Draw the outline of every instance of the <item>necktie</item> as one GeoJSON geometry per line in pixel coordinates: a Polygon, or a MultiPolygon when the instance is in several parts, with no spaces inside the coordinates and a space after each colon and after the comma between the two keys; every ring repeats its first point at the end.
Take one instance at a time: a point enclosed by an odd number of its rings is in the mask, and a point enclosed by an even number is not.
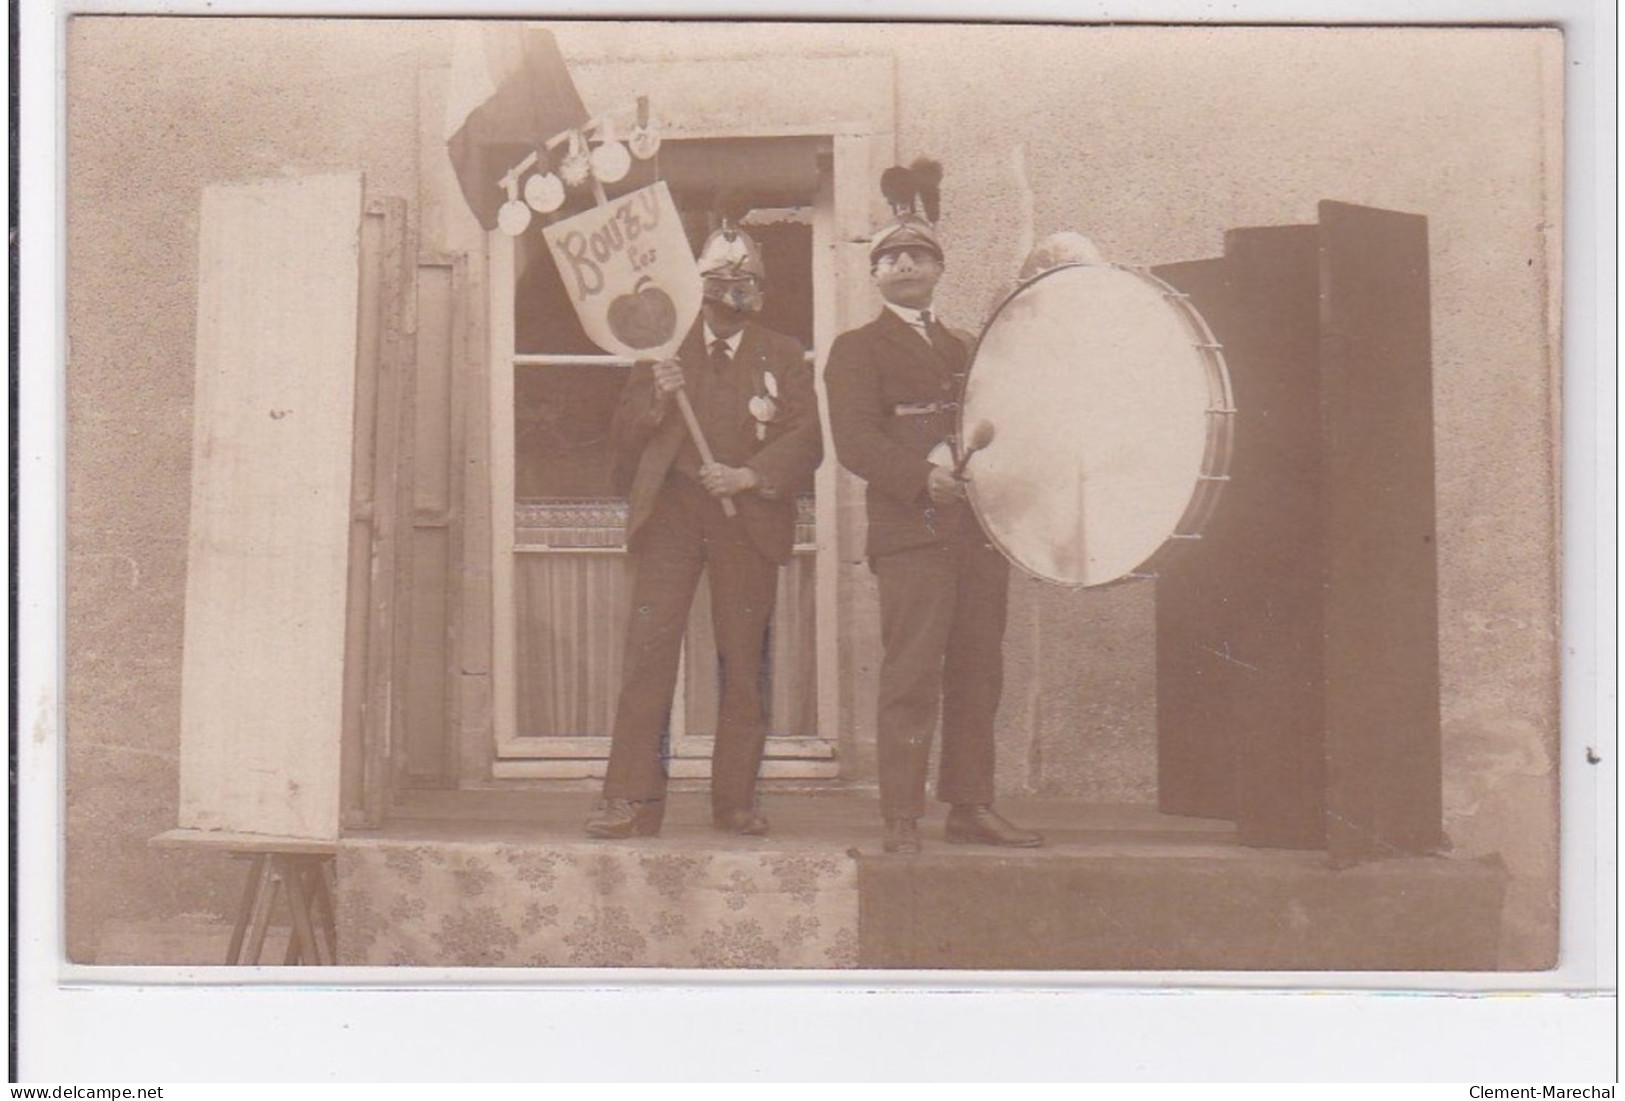
{"type": "Polygon", "coordinates": [[[719,366],[727,364],[731,359],[730,350],[726,339],[719,338],[714,341],[711,351],[713,362],[719,366]]]}
{"type": "Polygon", "coordinates": [[[929,309],[920,311],[920,326],[924,335],[934,350],[945,357],[950,356],[949,343],[940,325],[936,324],[929,309]]]}

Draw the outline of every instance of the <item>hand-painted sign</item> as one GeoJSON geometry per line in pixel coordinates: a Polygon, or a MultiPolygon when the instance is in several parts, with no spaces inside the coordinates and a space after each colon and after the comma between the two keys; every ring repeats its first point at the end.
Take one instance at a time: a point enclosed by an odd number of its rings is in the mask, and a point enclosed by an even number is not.
{"type": "Polygon", "coordinates": [[[665,358],[673,355],[697,317],[702,298],[702,282],[677,211],[664,182],[659,182],[544,228],[544,232],[562,280],[588,337],[609,353],[638,358],[665,358]]]}

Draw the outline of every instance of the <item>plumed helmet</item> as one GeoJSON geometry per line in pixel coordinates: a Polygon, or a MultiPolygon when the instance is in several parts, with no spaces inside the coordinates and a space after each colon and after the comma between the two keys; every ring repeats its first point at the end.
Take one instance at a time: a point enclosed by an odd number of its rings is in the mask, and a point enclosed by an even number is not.
{"type": "Polygon", "coordinates": [[[881,176],[881,189],[893,210],[893,219],[878,229],[870,239],[869,257],[872,265],[887,252],[916,247],[930,251],[940,262],[945,255],[935,228],[940,210],[940,188],[942,168],[939,162],[926,158],[918,158],[909,167],[895,166],[886,170],[881,176]]]}

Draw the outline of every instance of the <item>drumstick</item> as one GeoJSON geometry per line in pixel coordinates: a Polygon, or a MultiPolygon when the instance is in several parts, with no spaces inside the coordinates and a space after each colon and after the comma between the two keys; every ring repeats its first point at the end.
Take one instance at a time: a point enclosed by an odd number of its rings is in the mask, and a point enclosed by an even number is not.
{"type": "Polygon", "coordinates": [[[963,452],[956,464],[953,472],[956,479],[962,479],[969,461],[973,454],[987,447],[993,442],[995,435],[994,426],[989,421],[981,420],[974,425],[965,444],[963,452]]]}
{"type": "MultiPolygon", "coordinates": [[[[676,395],[679,408],[698,451],[704,464],[711,465],[715,460],[687,395],[683,389],[677,389],[676,395]]],[[[720,498],[723,513],[731,518],[737,515],[737,508],[730,497],[724,496],[720,498]]]]}

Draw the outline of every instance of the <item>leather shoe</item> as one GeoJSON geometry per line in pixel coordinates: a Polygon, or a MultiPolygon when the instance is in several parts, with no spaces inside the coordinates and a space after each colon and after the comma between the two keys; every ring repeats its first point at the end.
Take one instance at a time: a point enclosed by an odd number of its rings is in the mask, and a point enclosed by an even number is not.
{"type": "Polygon", "coordinates": [[[917,854],[921,852],[921,843],[919,839],[916,819],[910,818],[887,819],[883,848],[886,853],[907,854],[917,854]]]}
{"type": "Polygon", "coordinates": [[[763,836],[768,834],[770,826],[768,819],[759,811],[752,808],[714,812],[713,825],[717,830],[744,836],[763,836]]]}
{"type": "Polygon", "coordinates": [[[1003,818],[986,805],[953,805],[947,817],[945,831],[945,839],[952,843],[975,843],[1009,847],[1037,847],[1043,845],[1043,838],[1039,833],[1018,827],[1003,818]]]}
{"type": "Polygon", "coordinates": [[[621,799],[604,799],[585,823],[585,832],[591,838],[616,840],[634,837],[650,837],[658,835],[663,817],[664,806],[661,800],[634,801],[621,799]]]}

